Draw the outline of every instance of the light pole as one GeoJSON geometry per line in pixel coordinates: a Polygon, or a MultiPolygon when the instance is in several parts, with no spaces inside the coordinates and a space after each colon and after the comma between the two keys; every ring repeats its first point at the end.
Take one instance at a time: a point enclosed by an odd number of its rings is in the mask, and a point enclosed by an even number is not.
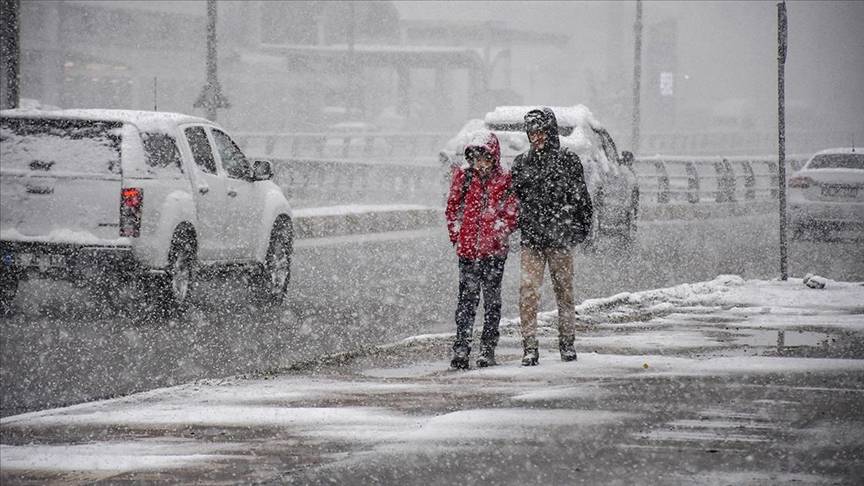
{"type": "Polygon", "coordinates": [[[3,96],[0,102],[0,108],[6,109],[17,108],[19,104],[19,94],[20,74],[19,70],[20,52],[19,42],[20,0],[2,0],[3,19],[0,25],[0,55],[3,84],[3,96]]]}
{"type": "Polygon", "coordinates": [[[640,120],[641,116],[640,109],[641,79],[641,72],[642,22],[642,4],[641,0],[636,0],[636,19],[634,25],[634,60],[633,83],[633,101],[632,124],[631,151],[635,154],[639,153],[640,139],[640,120]]]}
{"type": "Polygon", "coordinates": [[[230,104],[227,99],[222,93],[217,74],[217,42],[216,31],[217,9],[216,0],[207,0],[207,54],[206,69],[207,81],[201,93],[193,105],[196,108],[205,108],[207,112],[207,118],[216,122],[218,108],[229,108],[230,104]]]}
{"type": "Polygon", "coordinates": [[[787,49],[787,15],[785,1],[777,2],[778,21],[778,140],[778,169],[780,228],[780,274],[781,280],[787,280],[787,249],[786,226],[786,179],[785,156],[785,68],[787,49]]]}

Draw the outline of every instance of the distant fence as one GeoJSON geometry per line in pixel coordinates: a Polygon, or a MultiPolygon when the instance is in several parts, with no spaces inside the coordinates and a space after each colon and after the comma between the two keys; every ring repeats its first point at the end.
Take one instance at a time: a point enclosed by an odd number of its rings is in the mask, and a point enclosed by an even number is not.
{"type": "Polygon", "coordinates": [[[247,153],[270,158],[304,160],[302,159],[329,160],[372,161],[379,164],[389,162],[406,163],[431,163],[437,160],[438,153],[454,133],[404,132],[345,133],[325,132],[287,133],[241,132],[233,135],[247,153]]]}
{"type": "MultiPolygon", "coordinates": [[[[639,182],[642,205],[718,203],[776,200],[778,196],[778,165],[776,157],[760,156],[711,157],[655,156],[638,158],[634,166],[639,182]]],[[[801,167],[810,156],[795,154],[787,156],[787,174],[801,167]]]]}
{"type": "Polygon", "coordinates": [[[295,208],[352,204],[414,204],[437,206],[441,204],[444,191],[444,175],[440,166],[432,164],[425,165],[314,159],[273,159],[276,183],[281,187],[295,208]]]}
{"type": "MultiPolygon", "coordinates": [[[[437,160],[439,152],[454,134],[450,132],[305,132],[293,133],[241,132],[233,134],[238,142],[247,152],[268,158],[348,160],[407,163],[430,163],[437,160]]],[[[735,156],[751,154],[770,154],[776,152],[777,132],[754,131],[726,131],[682,133],[649,132],[642,135],[640,155],[667,154],[683,154],[689,156],[712,156],[716,155],[735,156]]],[[[847,131],[789,131],[786,135],[788,153],[808,153],[831,147],[850,146],[855,140],[864,141],[864,134],[847,131]]]]}
{"type": "MultiPolygon", "coordinates": [[[[437,155],[452,133],[375,133],[239,133],[234,136],[249,155],[273,160],[276,180],[298,211],[298,223],[308,236],[402,229],[416,225],[428,225],[440,218],[449,179],[449,170],[439,162],[437,155]],[[371,214],[350,214],[340,217],[303,216],[302,208],[345,205],[413,204],[434,208],[430,210],[392,211],[382,216],[371,214]]],[[[733,149],[726,151],[706,150],[706,140],[699,135],[654,134],[643,139],[643,153],[694,150],[690,155],[638,157],[634,165],[640,188],[640,220],[706,219],[716,217],[739,216],[776,210],[778,195],[777,159],[775,155],[746,156],[734,154],[756,145],[762,134],[751,135],[750,142],[740,136],[721,139],[733,149]]],[[[802,154],[787,155],[787,175],[801,167],[810,156],[802,154]]]]}
{"type": "MultiPolygon", "coordinates": [[[[340,160],[308,159],[273,159],[277,182],[283,189],[296,208],[350,204],[416,204],[438,207],[442,206],[448,183],[446,168],[436,163],[378,163],[340,160]]],[[[640,205],[643,209],[662,206],[683,206],[694,212],[696,207],[729,203],[764,207],[760,203],[776,201],[778,196],[778,174],[776,158],[765,156],[711,157],[656,156],[637,159],[634,165],[640,188],[640,205]]],[[[788,173],[801,166],[807,159],[807,155],[791,155],[787,157],[788,173]]],[[[655,209],[651,214],[682,214],[679,210],[659,212],[655,209]]]]}

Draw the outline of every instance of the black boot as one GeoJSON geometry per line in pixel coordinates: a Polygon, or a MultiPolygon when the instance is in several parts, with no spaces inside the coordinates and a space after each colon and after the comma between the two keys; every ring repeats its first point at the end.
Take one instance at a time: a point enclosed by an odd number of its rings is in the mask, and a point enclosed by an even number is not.
{"type": "Polygon", "coordinates": [[[523,339],[523,350],[524,352],[522,360],[522,366],[534,366],[538,364],[539,360],[538,342],[535,336],[523,339]]]}
{"type": "Polygon", "coordinates": [[[566,362],[573,361],[577,361],[577,355],[576,351],[574,347],[575,336],[560,336],[559,339],[559,348],[561,360],[566,362]]]}
{"type": "Polygon", "coordinates": [[[454,347],[454,351],[453,356],[451,360],[450,366],[452,369],[461,370],[469,369],[469,361],[470,347],[454,347]]]}
{"type": "Polygon", "coordinates": [[[480,368],[498,365],[495,359],[495,344],[482,344],[480,354],[476,361],[476,366],[480,368]]]}

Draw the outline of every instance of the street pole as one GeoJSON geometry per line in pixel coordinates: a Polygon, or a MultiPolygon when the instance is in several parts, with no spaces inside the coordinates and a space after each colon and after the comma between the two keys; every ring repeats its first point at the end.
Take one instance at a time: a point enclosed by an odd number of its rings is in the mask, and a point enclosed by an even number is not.
{"type": "Polygon", "coordinates": [[[227,99],[222,93],[221,87],[218,80],[217,65],[217,38],[216,33],[217,5],[216,0],[207,0],[207,46],[206,69],[207,81],[201,93],[193,106],[197,108],[205,108],[209,120],[216,121],[218,108],[229,108],[230,104],[227,99]]]}
{"type": "Polygon", "coordinates": [[[631,151],[635,154],[639,153],[640,141],[640,120],[641,116],[640,109],[641,81],[641,62],[642,40],[642,0],[636,0],[636,19],[634,25],[634,60],[633,83],[633,101],[632,124],[631,151]]]}
{"type": "Polygon", "coordinates": [[[20,83],[20,48],[19,44],[20,22],[20,0],[2,0],[3,19],[0,25],[0,59],[2,59],[2,65],[4,85],[2,100],[0,100],[0,108],[7,109],[18,108],[20,101],[19,87],[20,83]]]}
{"type": "Polygon", "coordinates": [[[777,2],[778,21],[778,143],[778,165],[779,175],[778,179],[779,189],[780,237],[780,278],[784,281],[788,279],[787,265],[786,198],[785,137],[785,68],[787,49],[787,15],[785,1],[777,2]]]}

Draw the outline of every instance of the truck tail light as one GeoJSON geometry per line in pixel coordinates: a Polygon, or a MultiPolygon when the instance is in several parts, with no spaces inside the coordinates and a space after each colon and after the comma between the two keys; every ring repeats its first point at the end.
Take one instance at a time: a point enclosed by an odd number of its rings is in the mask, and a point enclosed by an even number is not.
{"type": "Polygon", "coordinates": [[[119,235],[122,237],[139,237],[140,233],[141,219],[143,200],[143,190],[140,188],[123,188],[121,192],[120,216],[119,227],[119,235]]]}

